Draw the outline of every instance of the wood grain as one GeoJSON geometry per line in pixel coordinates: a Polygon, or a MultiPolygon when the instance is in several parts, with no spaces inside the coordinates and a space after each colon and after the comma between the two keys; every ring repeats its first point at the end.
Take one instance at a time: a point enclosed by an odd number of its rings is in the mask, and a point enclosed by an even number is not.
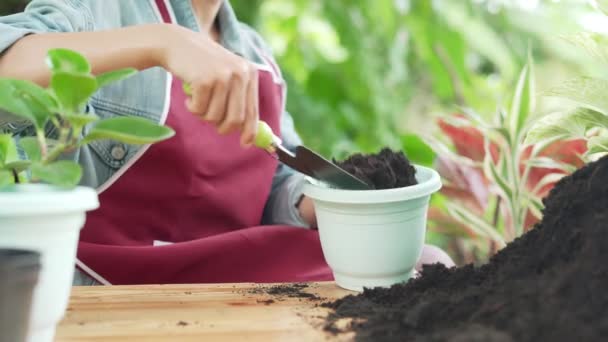
{"type": "Polygon", "coordinates": [[[56,342],[76,341],[244,341],[304,341],[349,340],[353,337],[348,335],[335,336],[324,332],[322,328],[323,319],[329,311],[318,306],[322,302],[339,298],[351,293],[339,288],[332,283],[314,283],[302,291],[317,295],[324,300],[314,300],[303,298],[292,298],[282,295],[270,295],[266,292],[272,285],[241,284],[201,285],[108,286],[74,287],[66,315],[58,328],[56,342]]]}

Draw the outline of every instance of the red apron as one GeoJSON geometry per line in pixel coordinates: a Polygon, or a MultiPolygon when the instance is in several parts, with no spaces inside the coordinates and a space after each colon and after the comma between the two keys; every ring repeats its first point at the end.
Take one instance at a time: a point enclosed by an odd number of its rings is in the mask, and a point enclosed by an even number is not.
{"type": "MultiPolygon", "coordinates": [[[[288,282],[332,280],[331,272],[324,260],[317,231],[285,226],[260,226],[262,213],[269,194],[277,161],[265,152],[256,148],[244,149],[239,145],[239,135],[220,136],[214,127],[188,112],[185,106],[186,97],[178,80],[172,80],[170,102],[166,124],[177,132],[173,138],[151,146],[108,188],[99,194],[100,208],[88,214],[86,224],[82,231],[78,249],[78,267],[92,277],[106,284],[216,283],[221,282],[288,282]]],[[[275,83],[272,71],[259,69],[259,104],[261,120],[266,121],[278,134],[282,108],[282,84],[275,83]]],[[[156,0],[157,6],[165,22],[170,22],[169,10],[162,0],[156,0]]]]}

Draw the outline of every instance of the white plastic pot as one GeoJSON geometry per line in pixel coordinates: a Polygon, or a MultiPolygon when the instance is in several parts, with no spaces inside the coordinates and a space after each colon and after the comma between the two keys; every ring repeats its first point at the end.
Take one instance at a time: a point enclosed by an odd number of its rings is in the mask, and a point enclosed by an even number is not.
{"type": "Polygon", "coordinates": [[[41,255],[41,269],[38,283],[34,290],[30,328],[28,335],[28,342],[53,342],[57,324],[62,319],[67,307],[73,279],[77,245],[80,231],[85,221],[86,211],[97,208],[99,204],[96,192],[92,188],[80,187],[69,190],[64,190],[45,185],[26,184],[0,191],[0,248],[18,248],[38,251],[41,255]]]}
{"type": "Polygon", "coordinates": [[[386,287],[408,280],[413,276],[415,265],[421,254],[425,239],[428,205],[431,195],[442,187],[438,172],[426,167],[415,166],[418,184],[397,189],[356,191],[335,189],[311,180],[304,187],[303,191],[314,203],[322,249],[326,260],[333,272],[337,285],[348,290],[361,291],[365,288],[386,287]]]}

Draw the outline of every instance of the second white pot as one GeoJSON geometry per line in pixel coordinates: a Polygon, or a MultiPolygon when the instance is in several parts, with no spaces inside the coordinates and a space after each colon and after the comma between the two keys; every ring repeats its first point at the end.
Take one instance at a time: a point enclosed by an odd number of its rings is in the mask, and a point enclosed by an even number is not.
{"type": "Polygon", "coordinates": [[[67,307],[74,274],[76,252],[80,231],[85,221],[86,211],[97,208],[99,204],[96,192],[91,188],[80,187],[70,190],[63,190],[45,185],[21,185],[0,192],[0,247],[34,250],[41,253],[41,270],[38,283],[34,291],[33,304],[28,342],[50,342],[54,340],[56,326],[62,318],[67,307]]]}

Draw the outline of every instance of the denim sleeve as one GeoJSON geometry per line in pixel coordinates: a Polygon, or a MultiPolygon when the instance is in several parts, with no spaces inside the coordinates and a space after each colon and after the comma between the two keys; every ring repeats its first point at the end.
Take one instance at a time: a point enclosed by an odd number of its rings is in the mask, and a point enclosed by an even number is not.
{"type": "MultiPolygon", "coordinates": [[[[92,15],[87,5],[81,0],[33,0],[28,5],[24,11],[20,13],[0,17],[0,55],[4,52],[20,39],[27,35],[31,34],[57,32],[71,32],[90,31],[93,27],[92,15]]],[[[15,132],[27,124],[19,120],[14,116],[0,110],[0,131],[4,131],[15,132]]]]}

